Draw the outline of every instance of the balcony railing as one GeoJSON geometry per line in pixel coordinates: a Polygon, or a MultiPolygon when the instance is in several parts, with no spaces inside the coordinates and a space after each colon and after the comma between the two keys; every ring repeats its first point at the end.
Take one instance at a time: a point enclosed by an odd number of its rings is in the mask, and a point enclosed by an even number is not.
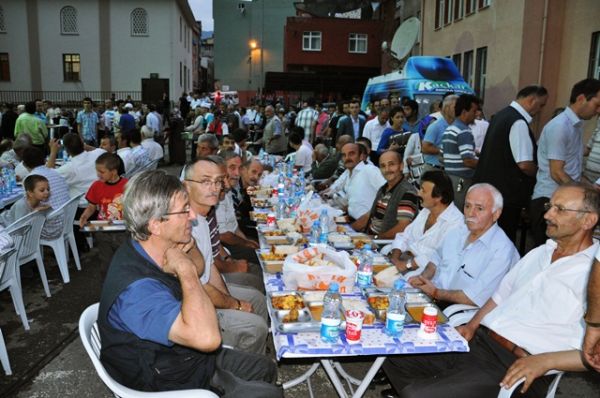
{"type": "Polygon", "coordinates": [[[124,100],[130,97],[132,101],[138,102],[141,101],[141,91],[0,91],[0,102],[19,104],[23,104],[37,99],[48,100],[53,103],[65,106],[71,105],[75,106],[80,105],[83,98],[90,97],[95,103],[109,99],[114,95],[116,100],[120,99],[124,100]]]}

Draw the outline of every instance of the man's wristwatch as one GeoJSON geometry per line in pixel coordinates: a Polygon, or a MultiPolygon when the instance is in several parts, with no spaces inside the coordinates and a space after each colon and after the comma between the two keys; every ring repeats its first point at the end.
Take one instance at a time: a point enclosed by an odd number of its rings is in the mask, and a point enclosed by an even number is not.
{"type": "Polygon", "coordinates": [[[408,259],[408,261],[406,263],[406,269],[409,270],[413,268],[412,259],[408,259]]]}

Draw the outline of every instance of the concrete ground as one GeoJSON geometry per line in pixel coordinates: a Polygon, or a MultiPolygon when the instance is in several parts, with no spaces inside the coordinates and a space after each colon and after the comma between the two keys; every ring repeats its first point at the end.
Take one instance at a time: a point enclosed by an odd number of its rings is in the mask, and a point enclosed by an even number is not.
{"type": "MultiPolygon", "coordinates": [[[[47,252],[44,258],[49,279],[52,297],[45,298],[36,270],[30,278],[23,278],[24,296],[28,316],[31,321],[31,330],[26,332],[14,312],[8,291],[0,292],[0,325],[5,338],[13,372],[12,376],[0,375],[0,397],[66,397],[112,397],[110,393],[98,377],[79,339],[77,328],[79,315],[89,305],[98,301],[102,282],[98,265],[110,255],[93,250],[86,253],[80,253],[83,271],[76,271],[71,262],[71,284],[63,284],[51,253],[47,252]]],[[[558,397],[588,398],[600,396],[600,374],[570,374],[564,377],[559,388],[558,397]]],[[[284,382],[299,376],[310,367],[310,362],[297,360],[291,361],[285,360],[279,363],[279,381],[284,382]]],[[[336,393],[323,370],[319,369],[311,378],[314,397],[335,397],[336,393]]],[[[345,367],[351,375],[363,378],[371,363],[358,357],[345,367]]],[[[309,397],[308,386],[304,383],[286,391],[285,396],[292,398],[309,397]]],[[[386,386],[366,391],[365,397],[379,397],[379,391],[386,386]]],[[[174,174],[179,172],[180,167],[172,167],[167,170],[174,174]]]]}

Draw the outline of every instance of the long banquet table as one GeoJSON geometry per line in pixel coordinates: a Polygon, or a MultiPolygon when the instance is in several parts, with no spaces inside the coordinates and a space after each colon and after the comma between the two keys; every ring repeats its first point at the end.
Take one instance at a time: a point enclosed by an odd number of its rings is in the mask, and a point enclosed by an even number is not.
{"type": "MultiPolygon", "coordinates": [[[[339,342],[333,344],[322,342],[318,331],[287,333],[279,331],[272,319],[271,326],[277,361],[282,361],[288,358],[314,358],[314,363],[306,373],[299,377],[284,383],[285,390],[305,381],[309,382],[309,390],[312,398],[312,390],[310,390],[310,377],[317,370],[319,366],[323,366],[339,396],[344,397],[361,397],[382,365],[387,356],[452,352],[469,352],[468,342],[449,324],[439,324],[437,330],[438,338],[434,340],[423,340],[416,334],[419,329],[419,324],[406,324],[401,338],[392,338],[383,332],[383,323],[377,322],[373,325],[363,325],[361,342],[351,344],[346,339],[345,332],[341,330],[339,342]],[[361,380],[349,375],[343,368],[341,362],[345,358],[365,355],[365,361],[372,357],[373,363],[361,380]],[[346,381],[349,387],[350,395],[345,389],[340,376],[346,381]]],[[[287,291],[281,272],[273,273],[264,272],[264,282],[268,300],[270,292],[287,291]]],[[[344,294],[342,297],[365,300],[360,289],[356,288],[351,294],[344,294]]],[[[259,240],[263,249],[267,246],[261,228],[258,228],[259,234],[259,240]]],[[[264,264],[261,259],[261,265],[265,271],[264,264]]]]}

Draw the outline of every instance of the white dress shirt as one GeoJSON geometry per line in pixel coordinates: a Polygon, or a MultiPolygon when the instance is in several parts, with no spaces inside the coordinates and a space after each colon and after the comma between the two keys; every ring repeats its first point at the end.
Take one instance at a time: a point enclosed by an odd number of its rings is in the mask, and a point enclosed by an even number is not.
{"type": "Polygon", "coordinates": [[[552,255],[557,246],[555,241],[549,240],[544,244],[530,251],[505,277],[492,297],[497,306],[483,318],[481,323],[532,354],[577,349],[581,349],[585,328],[583,320],[586,306],[586,286],[594,255],[599,247],[597,241],[586,249],[571,256],[564,257],[552,262],[552,255]]]}
{"type": "Polygon", "coordinates": [[[159,160],[164,157],[163,147],[152,138],[146,138],[141,142],[141,146],[148,152],[151,161],[159,160]]]}
{"type": "Polygon", "coordinates": [[[520,113],[526,121],[519,119],[512,124],[509,134],[509,141],[512,155],[517,163],[525,161],[533,161],[533,143],[529,134],[529,129],[528,124],[532,122],[532,118],[529,114],[520,104],[514,101],[509,105],[520,113]]]}
{"type": "Polygon", "coordinates": [[[462,290],[465,295],[478,306],[482,306],[492,295],[505,275],[520,258],[518,251],[512,242],[498,225],[494,224],[481,236],[473,242],[467,243],[469,232],[466,225],[452,230],[445,238],[440,252],[441,262],[436,264],[437,270],[433,282],[438,288],[453,290],[462,290]]]}
{"type": "Polygon", "coordinates": [[[380,124],[378,117],[376,117],[368,121],[367,121],[364,127],[362,136],[368,138],[372,144],[371,148],[374,152],[377,150],[383,131],[390,126],[388,121],[383,125],[380,124]]]}
{"type": "Polygon", "coordinates": [[[311,171],[312,161],[312,157],[313,149],[311,145],[307,141],[303,141],[302,144],[296,152],[294,162],[295,166],[301,167],[305,174],[311,171]]]}
{"type": "Polygon", "coordinates": [[[377,193],[380,187],[386,183],[385,179],[382,175],[380,169],[371,164],[366,164],[360,161],[359,164],[354,168],[345,185],[346,195],[348,206],[348,214],[355,219],[359,218],[371,210],[377,193]]]}
{"type": "Polygon", "coordinates": [[[423,208],[414,220],[407,226],[403,232],[397,233],[394,240],[390,246],[386,246],[383,250],[399,249],[403,252],[410,251],[414,256],[412,263],[415,268],[403,276],[407,278],[421,273],[428,263],[439,264],[440,260],[438,252],[441,248],[442,243],[449,231],[460,226],[464,226],[464,216],[452,202],[438,217],[435,223],[429,229],[425,231],[425,225],[430,213],[429,209],[423,208]]]}
{"type": "Polygon", "coordinates": [[[234,206],[233,201],[233,192],[229,190],[225,195],[224,199],[217,204],[216,211],[216,216],[220,233],[233,232],[237,231],[238,227],[238,223],[236,218],[234,206]]]}
{"type": "Polygon", "coordinates": [[[211,275],[211,268],[213,261],[212,248],[210,236],[210,228],[205,216],[198,214],[192,225],[192,235],[196,243],[197,248],[201,253],[203,257],[205,265],[204,270],[200,278],[201,283],[204,284],[208,283],[211,275]]]}
{"type": "Polygon", "coordinates": [[[97,180],[96,166],[95,163],[97,158],[105,152],[105,150],[98,148],[91,151],[85,151],[71,158],[71,160],[55,170],[64,177],[69,187],[69,193],[70,197],[74,197],[80,194],[86,194],[93,182],[97,180]]]}
{"type": "Polygon", "coordinates": [[[160,120],[156,113],[155,112],[151,112],[147,114],[146,119],[146,126],[147,126],[152,129],[152,131],[156,134],[160,133],[162,130],[160,126],[160,120]]]}
{"type": "Polygon", "coordinates": [[[125,147],[117,150],[117,155],[123,160],[125,173],[127,173],[135,167],[134,159],[132,155],[132,149],[129,147],[125,147]]]}

